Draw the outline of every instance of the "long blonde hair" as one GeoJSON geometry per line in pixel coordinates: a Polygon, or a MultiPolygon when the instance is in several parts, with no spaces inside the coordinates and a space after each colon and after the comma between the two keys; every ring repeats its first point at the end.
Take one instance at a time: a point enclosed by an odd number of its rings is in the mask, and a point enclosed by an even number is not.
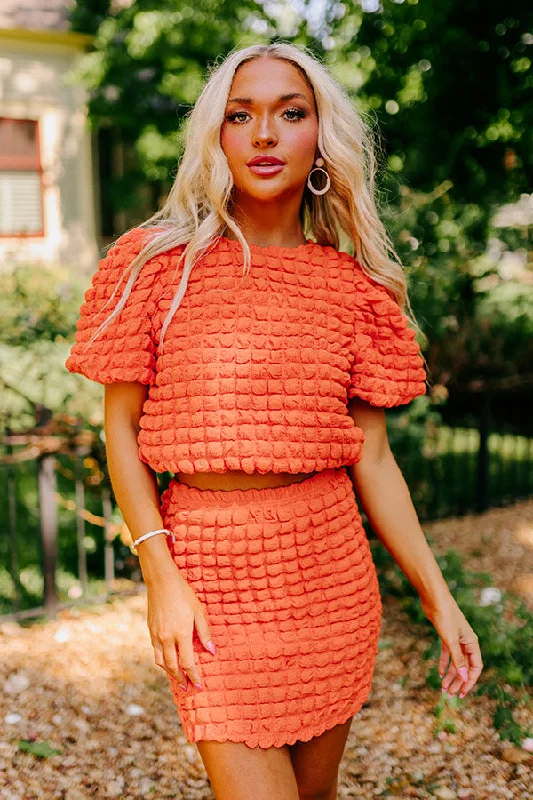
{"type": "Polygon", "coordinates": [[[211,65],[208,79],[185,123],[185,148],[173,186],[160,210],[136,227],[155,230],[128,266],[129,276],[120,300],[108,318],[103,321],[93,339],[118,315],[126,302],[134,282],[146,261],[175,247],[186,245],[177,263],[183,263],[182,277],[161,329],[160,348],[167,328],[185,293],[190,273],[198,258],[205,254],[227,230],[231,230],[243,247],[243,277],[250,266],[251,252],[242,232],[230,214],[233,178],[220,143],[220,131],[233,78],[239,66],[254,59],[265,57],[287,60],[298,69],[314,93],[318,116],[318,148],[331,179],[331,188],[319,197],[305,187],[300,210],[300,220],[306,237],[312,234],[317,243],[339,249],[340,237],[344,235],[353,244],[353,255],[368,276],[385,287],[415,327],[419,330],[410,305],[403,267],[378,213],[375,198],[375,176],[377,163],[372,129],[341,86],[306,47],[284,42],[249,46],[232,52],[218,65],[211,65]]]}

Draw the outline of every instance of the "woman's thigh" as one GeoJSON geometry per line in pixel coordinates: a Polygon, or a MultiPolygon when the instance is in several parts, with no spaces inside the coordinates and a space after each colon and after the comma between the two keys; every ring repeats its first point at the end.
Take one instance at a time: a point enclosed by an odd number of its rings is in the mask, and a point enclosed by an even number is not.
{"type": "Polygon", "coordinates": [[[298,800],[299,794],[289,752],[288,746],[267,748],[249,747],[242,742],[201,740],[196,743],[209,778],[216,800],[273,800],[298,800]]]}
{"type": "Polygon", "coordinates": [[[289,746],[290,757],[301,798],[329,797],[333,787],[336,787],[339,766],[341,762],[353,718],[353,714],[346,722],[339,724],[306,742],[298,741],[289,746]]]}

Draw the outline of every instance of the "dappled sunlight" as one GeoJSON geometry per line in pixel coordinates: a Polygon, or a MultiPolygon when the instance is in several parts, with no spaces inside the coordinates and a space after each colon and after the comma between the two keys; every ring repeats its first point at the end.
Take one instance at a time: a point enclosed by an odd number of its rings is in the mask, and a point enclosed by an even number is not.
{"type": "Polygon", "coordinates": [[[510,590],[521,596],[524,601],[528,603],[530,607],[533,607],[533,573],[529,573],[520,575],[514,579],[510,586],[510,590]]]}
{"type": "Polygon", "coordinates": [[[525,522],[526,523],[519,523],[516,528],[514,535],[516,541],[532,550],[533,550],[533,522],[529,523],[525,522]]]}
{"type": "Polygon", "coordinates": [[[158,797],[180,797],[179,788],[186,786],[188,781],[207,787],[207,777],[196,749],[186,742],[168,687],[168,678],[154,663],[146,620],[146,596],[134,596],[105,605],[61,612],[59,618],[46,624],[37,623],[21,629],[12,622],[0,625],[0,644],[3,655],[0,672],[0,772],[12,792],[19,792],[21,797],[52,797],[63,791],[74,800],[92,796],[121,797],[129,793],[136,797],[151,795],[158,785],[158,797]],[[43,742],[59,752],[47,758],[45,770],[35,770],[36,756],[18,750],[18,740],[43,742]]]}
{"type": "Polygon", "coordinates": [[[142,595],[131,599],[127,605],[121,603],[119,613],[109,614],[114,605],[98,609],[61,611],[58,619],[43,625],[25,627],[11,642],[11,666],[39,676],[40,685],[57,688],[58,682],[69,692],[80,693],[87,701],[104,702],[109,694],[128,693],[127,687],[131,686],[135,694],[143,689],[146,683],[154,688],[166,688],[166,677],[153,661],[153,652],[146,623],[146,597],[142,595]],[[26,644],[32,642],[31,648],[26,644]]]}
{"type": "MultiPolygon", "coordinates": [[[[510,589],[525,598],[529,598],[529,602],[533,606],[533,566],[529,572],[523,572],[514,578],[511,584],[510,589]]],[[[533,521],[530,523],[524,522],[517,525],[513,535],[515,540],[533,555],[533,521]]]]}
{"type": "MultiPolygon", "coordinates": [[[[63,612],[58,620],[21,629],[11,622],[0,626],[0,645],[3,655],[0,670],[0,783],[22,797],[46,798],[56,796],[79,800],[90,797],[154,797],[214,800],[197,747],[186,740],[169,691],[167,677],[154,663],[145,616],[145,596],[134,596],[102,606],[63,612]],[[43,742],[57,751],[38,763],[35,755],[18,749],[18,740],[43,742]]],[[[499,741],[491,725],[494,701],[472,695],[465,701],[443,700],[439,691],[425,682],[432,663],[422,658],[429,639],[407,619],[397,599],[385,596],[383,625],[372,690],[367,703],[354,717],[340,771],[339,786],[352,792],[341,796],[372,797],[395,763],[394,787],[400,792],[413,784],[432,784],[435,778],[462,786],[481,786],[489,779],[496,788],[520,784],[520,776],[528,765],[507,760],[506,754],[528,758],[528,754],[499,741]],[[437,702],[446,713],[440,721],[433,713],[437,702]]],[[[517,719],[525,725],[525,710],[517,710],[517,719]]]]}
{"type": "Polygon", "coordinates": [[[520,501],[506,508],[495,508],[479,515],[474,514],[423,524],[424,530],[433,541],[435,552],[443,553],[450,548],[467,557],[469,569],[490,573],[493,579],[493,586],[501,590],[513,592],[531,609],[533,609],[533,501],[520,501]]]}

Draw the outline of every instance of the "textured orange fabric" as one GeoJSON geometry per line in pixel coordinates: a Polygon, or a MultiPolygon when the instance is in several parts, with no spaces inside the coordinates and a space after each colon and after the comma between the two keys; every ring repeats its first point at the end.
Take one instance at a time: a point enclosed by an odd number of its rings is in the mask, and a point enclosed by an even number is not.
{"type": "Polygon", "coordinates": [[[122,312],[88,349],[86,343],[119,300],[125,281],[111,300],[112,291],[150,232],[137,228],[123,236],[99,264],[80,310],[76,336],[65,367],[101,383],[136,380],[149,386],[138,433],[139,458],[158,472],[316,472],[301,483],[259,490],[203,491],[172,480],[160,498],[163,525],[175,534],[166,541],[174,561],[205,607],[217,652],[213,657],[193,635],[194,652],[205,689],[184,691],[170,678],[171,690],[187,739],[242,742],[262,748],[309,740],[358,712],[370,692],[382,612],[377,576],[346,465],[360,460],[364,436],[347,411],[347,401],[356,395],[377,406],[393,407],[425,393],[425,372],[413,329],[384,288],[366,276],[353,256],[312,242],[293,248],[251,246],[251,272],[243,279],[240,243],[221,237],[193,268],[181,305],[167,330],[162,353],[159,333],[182,275],[177,263],[183,245],[147,261],[122,312]]]}
{"type": "Polygon", "coordinates": [[[154,258],[144,266],[133,287],[132,292],[123,310],[105,331],[87,348],[88,342],[100,325],[115,308],[126,284],[129,264],[140,251],[144,238],[139,229],[134,229],[121,237],[105,258],[101,259],[84,298],[76,325],[75,341],[65,365],[70,372],[77,372],[102,384],[125,381],[138,381],[146,385],[153,381],[155,373],[155,341],[152,322],[156,309],[156,299],[163,289],[161,282],[161,263],[154,258]],[[120,284],[114,298],[110,299],[116,284],[120,284]]]}
{"type": "Polygon", "coordinates": [[[181,304],[165,334],[164,351],[160,353],[160,331],[183,271],[175,267],[183,245],[146,262],[122,312],[86,350],[89,338],[118,302],[126,280],[104,309],[114,287],[149,233],[146,229],[134,229],[123,236],[99,263],[80,310],[75,341],[66,362],[67,369],[99,382],[138,381],[150,385],[138,433],[139,458],[158,472],[194,472],[238,470],[249,472],[310,472],[355,463],[360,459],[364,435],[347,412],[347,401],[355,395],[377,406],[394,407],[425,393],[425,371],[415,335],[402,311],[382,286],[369,278],[350,254],[311,242],[294,248],[253,246],[251,271],[242,282],[242,256],[239,243],[223,237],[194,266],[181,304]]]}
{"type": "Polygon", "coordinates": [[[326,469],[298,483],[274,488],[221,491],[202,490],[172,481],[161,497],[163,524],[175,533],[176,541],[166,540],[173,560],[206,609],[216,653],[207,652],[194,631],[193,647],[203,689],[180,689],[176,680],[169,675],[171,692],[188,741],[208,740],[244,742],[250,747],[278,747],[317,736],[358,712],[370,693],[382,616],[382,606],[375,567],[349,476],[344,468],[326,469]]]}

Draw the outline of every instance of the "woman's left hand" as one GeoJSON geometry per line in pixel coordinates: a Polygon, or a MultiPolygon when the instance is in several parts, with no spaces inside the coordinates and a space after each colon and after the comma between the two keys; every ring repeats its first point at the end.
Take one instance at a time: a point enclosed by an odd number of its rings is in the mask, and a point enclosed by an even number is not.
{"type": "Polygon", "coordinates": [[[424,612],[435,628],[441,639],[441,653],[438,664],[439,676],[443,678],[442,691],[448,691],[448,695],[454,695],[461,687],[460,698],[464,697],[473,687],[477,681],[482,670],[483,664],[477,636],[463,614],[452,595],[450,595],[437,603],[421,601],[424,612]]]}

